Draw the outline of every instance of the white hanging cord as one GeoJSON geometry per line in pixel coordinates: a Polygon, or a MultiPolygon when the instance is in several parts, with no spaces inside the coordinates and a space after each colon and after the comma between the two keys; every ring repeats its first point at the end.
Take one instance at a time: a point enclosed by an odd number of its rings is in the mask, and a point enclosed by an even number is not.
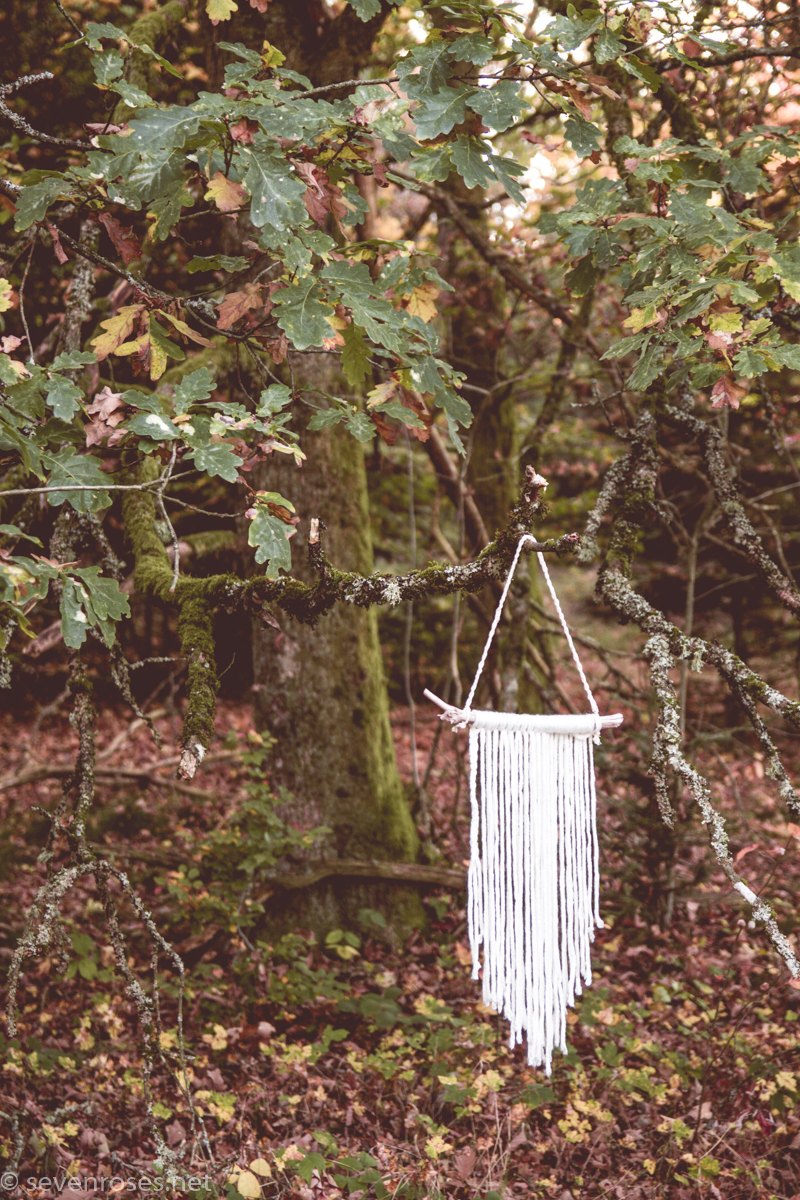
{"type": "Polygon", "coordinates": [[[554,605],[580,677],[592,711],[595,716],[599,716],[599,710],[591,690],[572,638],[562,609],[553,585],[544,556],[541,552],[537,552],[537,556],[554,605]]]}
{"type": "Polygon", "coordinates": [[[519,558],[522,548],[526,541],[536,541],[532,536],[527,534],[522,536],[517,546],[498,606],[497,606],[487,640],[479,663],[475,677],[463,710],[465,712],[469,711],[476,691],[479,680],[486,662],[491,644],[502,614],[505,602],[519,558]]]}
{"type": "MultiPolygon", "coordinates": [[[[469,695],[462,711],[469,713],[479,680],[486,662],[492,641],[502,615],[505,603],[523,546],[527,542],[537,543],[532,535],[526,534],[521,537],[516,549],[490,629],[469,695]]],[[[598,720],[595,729],[595,740],[599,734],[599,710],[578,655],[563,612],[552,582],[544,556],[540,551],[536,553],[556,611],[589,702],[592,713],[598,720]]]]}

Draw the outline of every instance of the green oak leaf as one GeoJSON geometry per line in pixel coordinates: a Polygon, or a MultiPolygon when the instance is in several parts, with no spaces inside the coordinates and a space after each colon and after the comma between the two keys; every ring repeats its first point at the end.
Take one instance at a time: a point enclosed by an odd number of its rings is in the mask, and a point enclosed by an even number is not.
{"type": "Polygon", "coordinates": [[[577,14],[573,8],[573,15],[560,15],[544,29],[545,36],[553,40],[557,40],[561,49],[570,50],[576,49],[599,28],[603,20],[601,15],[583,20],[577,14]]]}
{"type": "Polygon", "coordinates": [[[414,166],[417,177],[424,182],[442,182],[446,180],[452,171],[451,147],[448,143],[428,147],[418,148],[413,155],[414,166]]]}
{"type": "Polygon", "coordinates": [[[5,524],[0,524],[0,534],[16,539],[24,539],[32,542],[41,547],[42,543],[40,539],[23,531],[17,526],[13,524],[5,524]]]}
{"type": "MultiPolygon", "coordinates": [[[[743,347],[738,353],[734,360],[735,369],[740,376],[753,377],[766,373],[770,368],[769,363],[764,354],[758,352],[758,348],[743,347]]],[[[772,352],[770,347],[766,353],[772,352]]]]}
{"type": "Polygon", "coordinates": [[[112,498],[104,489],[110,479],[101,469],[96,459],[89,455],[76,454],[74,447],[66,447],[54,457],[54,463],[48,483],[47,501],[52,507],[57,507],[67,502],[78,512],[93,512],[109,506],[112,498]],[[72,491],[63,491],[58,489],[74,485],[88,490],[72,491]]]}
{"type": "Polygon", "coordinates": [[[565,125],[564,130],[566,138],[580,158],[589,157],[592,153],[599,152],[601,136],[597,127],[582,117],[578,116],[570,116],[565,125]]]}
{"type": "Polygon", "coordinates": [[[258,416],[267,416],[278,412],[291,403],[292,397],[291,389],[287,386],[282,384],[273,384],[261,392],[257,412],[258,416]]]}
{"type": "Polygon", "coordinates": [[[215,386],[215,380],[208,368],[202,367],[184,376],[176,388],[173,400],[175,413],[183,413],[193,404],[201,402],[209,398],[215,386]]]}
{"type": "Polygon", "coordinates": [[[466,114],[466,103],[478,89],[468,87],[456,88],[445,87],[442,91],[432,94],[427,94],[419,96],[419,106],[413,114],[417,135],[420,140],[428,140],[449,132],[458,124],[464,121],[466,114]]]}
{"type": "Polygon", "coordinates": [[[468,188],[483,187],[492,182],[494,178],[494,173],[487,163],[485,157],[487,148],[484,143],[473,137],[459,136],[451,146],[452,160],[453,164],[468,188]]]}
{"type": "Polygon", "coordinates": [[[434,93],[446,88],[452,69],[453,54],[450,44],[443,39],[439,39],[414,48],[404,57],[399,59],[396,64],[396,72],[400,79],[403,90],[408,96],[416,98],[428,98],[434,93]]]}
{"type": "Polygon", "coordinates": [[[248,543],[256,549],[256,563],[267,562],[266,577],[272,579],[277,579],[280,568],[290,572],[292,566],[290,545],[287,535],[292,531],[285,523],[271,514],[266,507],[259,506],[248,531],[248,543]]]}
{"type": "Polygon", "coordinates": [[[116,50],[108,50],[94,56],[93,63],[95,75],[98,85],[105,88],[121,76],[124,65],[124,57],[116,50]]]}
{"type": "Polygon", "coordinates": [[[358,387],[368,374],[370,369],[368,349],[364,337],[364,332],[357,324],[351,323],[342,332],[345,342],[341,357],[341,364],[344,375],[351,387],[358,387]]]}
{"type": "Polygon", "coordinates": [[[138,413],[130,420],[126,422],[125,428],[131,432],[143,437],[149,438],[157,442],[179,439],[183,436],[180,429],[166,416],[152,412],[150,413],[138,413]]]}
{"type": "Polygon", "coordinates": [[[150,109],[130,122],[130,144],[143,151],[180,149],[197,131],[199,126],[199,118],[193,107],[177,106],[173,105],[165,108],[150,109]]]}
{"type": "Polygon", "coordinates": [[[63,176],[51,177],[29,185],[23,185],[22,190],[16,200],[15,231],[23,231],[35,223],[44,219],[48,208],[58,197],[70,195],[72,190],[69,181],[63,176]]]}
{"type": "Polygon", "coordinates": [[[204,257],[194,256],[187,265],[187,271],[192,274],[204,271],[221,270],[229,272],[238,272],[248,268],[249,260],[241,256],[216,255],[204,257]]]}
{"type": "Polygon", "coordinates": [[[97,361],[96,355],[92,352],[84,351],[72,351],[59,354],[53,361],[49,369],[53,371],[68,370],[74,370],[86,365],[90,365],[97,361]]]}
{"type": "Polygon", "coordinates": [[[333,336],[333,330],[326,317],[334,314],[332,306],[323,303],[320,298],[322,294],[317,280],[310,276],[276,292],[273,298],[275,306],[274,310],[277,322],[298,351],[320,346],[326,338],[333,336]]]}
{"type": "Polygon", "coordinates": [[[85,608],[85,596],[80,584],[70,577],[66,577],[63,581],[63,586],[60,604],[61,620],[61,629],[65,645],[70,648],[77,649],[85,642],[91,622],[85,608]]]}
{"type": "Polygon", "coordinates": [[[109,619],[116,621],[130,615],[130,607],[128,598],[115,579],[101,576],[101,568],[94,566],[85,568],[75,568],[70,570],[71,575],[79,576],[88,590],[92,607],[98,619],[104,621],[109,619]]]}
{"type": "Polygon", "coordinates": [[[491,60],[497,52],[496,47],[483,34],[471,33],[460,37],[450,44],[450,50],[453,60],[457,62],[470,62],[476,65],[484,65],[491,60]]]}
{"type": "Polygon", "coordinates": [[[606,27],[599,34],[594,45],[594,52],[596,63],[601,64],[615,60],[625,54],[625,45],[606,27]]]}
{"type": "Polygon", "coordinates": [[[600,272],[592,254],[588,253],[582,258],[575,265],[565,276],[565,285],[572,295],[578,297],[586,295],[594,286],[600,276],[600,272]]]}
{"type": "Polygon", "coordinates": [[[311,431],[317,431],[329,428],[341,422],[347,414],[345,410],[341,408],[319,410],[312,415],[307,428],[311,431]]]}
{"type": "Polygon", "coordinates": [[[493,153],[488,156],[488,161],[492,168],[498,183],[502,185],[511,199],[520,204],[525,205],[527,201],[524,190],[520,185],[517,177],[524,174],[525,168],[514,160],[493,153]]]}
{"type": "Polygon", "coordinates": [[[501,80],[490,88],[481,88],[467,100],[468,107],[480,114],[487,126],[501,132],[515,123],[519,114],[528,104],[520,97],[520,83],[509,80],[501,80]]]}
{"type": "Polygon", "coordinates": [[[398,334],[404,318],[389,302],[378,296],[366,263],[345,261],[330,263],[321,274],[322,280],[336,290],[336,298],[352,312],[355,323],[364,329],[373,342],[399,352],[401,348],[398,334]]]}
{"type": "Polygon", "coordinates": [[[726,175],[726,181],[736,191],[746,195],[751,195],[757,192],[765,180],[764,174],[756,163],[744,157],[726,159],[725,163],[726,175]]]}
{"type": "Polygon", "coordinates": [[[280,231],[303,222],[307,215],[301,199],[306,189],[305,184],[292,173],[284,157],[275,153],[267,139],[256,137],[254,145],[250,148],[246,158],[247,170],[242,180],[251,197],[251,219],[257,227],[268,226],[280,231]]]}
{"type": "Polygon", "coordinates": [[[362,412],[351,412],[347,413],[345,419],[348,430],[359,442],[369,442],[375,435],[375,426],[366,413],[362,412]]]}
{"type": "Polygon", "coordinates": [[[650,346],[643,354],[627,381],[627,387],[631,390],[643,390],[664,370],[662,348],[657,344],[650,346]]]}
{"type": "Polygon", "coordinates": [[[175,189],[184,182],[184,156],[175,150],[165,149],[143,155],[130,171],[124,174],[123,187],[146,202],[162,196],[166,192],[175,189]]]}
{"type": "Polygon", "coordinates": [[[231,483],[236,482],[238,475],[238,469],[244,461],[226,445],[218,442],[208,442],[194,449],[191,455],[197,468],[204,471],[211,476],[218,476],[231,483]]]}
{"type": "Polygon", "coordinates": [[[79,409],[79,401],[82,397],[82,392],[74,383],[62,376],[56,375],[49,379],[46,384],[47,402],[58,419],[68,423],[79,409]]]}
{"type": "Polygon", "coordinates": [[[166,240],[180,220],[183,208],[190,207],[194,204],[194,199],[188,190],[184,187],[180,187],[163,196],[153,199],[149,203],[149,209],[148,216],[155,216],[157,220],[150,230],[150,235],[153,241],[157,242],[166,240]]]}
{"type": "Polygon", "coordinates": [[[380,0],[347,0],[361,20],[365,22],[376,16],[380,13],[380,0]]]}

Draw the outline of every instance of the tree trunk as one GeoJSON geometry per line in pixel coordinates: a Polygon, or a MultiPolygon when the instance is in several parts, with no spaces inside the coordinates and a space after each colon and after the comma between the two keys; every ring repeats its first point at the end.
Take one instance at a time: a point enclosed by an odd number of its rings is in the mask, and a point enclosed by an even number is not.
{"type": "MultiPolygon", "coordinates": [[[[292,825],[309,828],[325,824],[331,830],[314,849],[314,858],[414,861],[419,841],[397,768],[388,715],[388,704],[375,612],[354,606],[338,607],[314,628],[283,620],[280,633],[257,623],[254,633],[255,708],[257,724],[276,738],[273,756],[274,775],[289,791],[281,812],[292,825]]],[[[283,494],[295,504],[301,521],[292,544],[293,576],[312,582],[307,553],[308,520],[318,515],[324,524],[323,549],[337,570],[373,571],[363,447],[348,434],[336,429],[312,434],[302,442],[309,457],[300,471],[282,455],[260,469],[256,486],[283,494]]],[[[360,908],[381,909],[397,936],[420,922],[423,913],[415,893],[399,885],[325,880],[309,891],[298,912],[297,897],[291,897],[291,918],[311,925],[318,932],[343,925],[357,926],[360,908]]],[[[320,354],[294,365],[295,380],[333,390],[333,363],[320,354]]],[[[288,909],[280,917],[290,920],[288,909]]]]}

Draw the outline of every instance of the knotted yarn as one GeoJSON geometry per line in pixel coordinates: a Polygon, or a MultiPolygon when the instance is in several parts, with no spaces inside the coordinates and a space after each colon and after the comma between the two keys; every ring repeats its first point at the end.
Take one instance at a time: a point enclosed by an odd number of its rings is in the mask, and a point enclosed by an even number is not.
{"type": "Polygon", "coordinates": [[[593,753],[601,728],[621,724],[622,715],[601,716],[582,667],[541,551],[538,559],[590,704],[589,715],[526,715],[473,710],[471,705],[523,546],[534,539],[527,535],[520,539],[466,704],[459,710],[426,691],[426,695],[445,710],[442,716],[459,728],[469,727],[471,825],[467,915],[474,979],[482,977],[483,1002],[505,1016],[510,1022],[509,1046],[516,1046],[527,1036],[527,1061],[551,1074],[553,1050],[566,1051],[566,1011],[592,979],[590,951],[596,928],[604,927],[599,910],[599,859],[593,753]]]}

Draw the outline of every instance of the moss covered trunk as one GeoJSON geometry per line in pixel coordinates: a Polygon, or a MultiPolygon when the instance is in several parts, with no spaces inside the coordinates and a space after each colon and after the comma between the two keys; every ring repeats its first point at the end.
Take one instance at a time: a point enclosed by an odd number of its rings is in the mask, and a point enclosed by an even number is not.
{"type": "MultiPolygon", "coordinates": [[[[255,708],[258,726],[276,737],[272,760],[275,775],[291,794],[282,807],[285,818],[304,829],[326,824],[331,830],[314,851],[318,857],[414,861],[419,844],[396,763],[388,715],[388,701],[377,631],[376,611],[340,605],[313,628],[281,618],[281,632],[259,624],[254,634],[255,708]]],[[[332,430],[304,439],[309,457],[300,471],[280,455],[259,470],[258,487],[280,492],[293,502],[302,520],[292,544],[293,575],[313,582],[307,551],[309,520],[317,515],[324,524],[323,549],[337,568],[370,573],[373,567],[363,447],[348,434],[332,430]]],[[[397,885],[334,880],[318,884],[309,898],[291,901],[296,919],[308,918],[316,928],[358,924],[358,911],[364,907],[382,909],[399,934],[420,918],[419,901],[397,885]]],[[[311,369],[321,377],[330,369],[321,355],[311,369]]],[[[320,378],[319,385],[330,391],[332,381],[320,378]]]]}

